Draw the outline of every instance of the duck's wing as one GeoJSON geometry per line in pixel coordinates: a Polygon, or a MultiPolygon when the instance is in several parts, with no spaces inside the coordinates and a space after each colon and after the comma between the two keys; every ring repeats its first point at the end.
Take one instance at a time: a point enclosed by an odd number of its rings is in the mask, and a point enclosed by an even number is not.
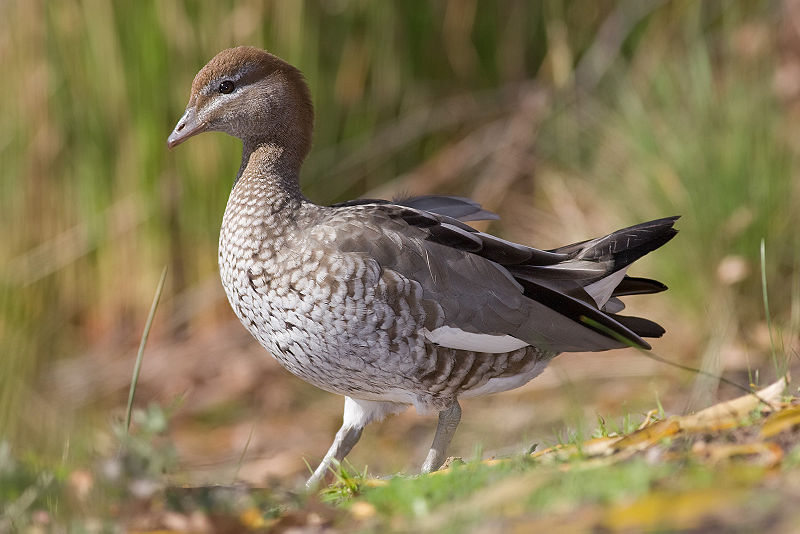
{"type": "MultiPolygon", "coordinates": [[[[621,230],[603,238],[548,251],[513,243],[474,229],[453,217],[435,212],[383,201],[352,203],[333,208],[315,231],[328,240],[327,246],[339,253],[357,253],[378,263],[381,268],[420,285],[426,312],[425,328],[430,339],[445,346],[491,352],[487,349],[533,345],[552,352],[605,350],[633,344],[649,349],[642,336],[657,337],[663,333],[663,328],[645,319],[619,316],[602,309],[610,302],[614,310],[620,309],[614,289],[622,287],[632,292],[653,292],[654,284],[625,282],[624,270],[632,261],[669,240],[676,232],[672,227],[676,218],[663,219],[621,230]]],[[[446,210],[448,202],[437,204],[446,210]]]]}
{"type": "Polygon", "coordinates": [[[480,204],[466,197],[439,195],[424,195],[419,196],[400,198],[391,201],[376,199],[358,199],[336,204],[330,207],[338,208],[371,204],[386,205],[399,205],[459,220],[463,222],[485,220],[495,220],[500,219],[498,215],[482,208],[480,204]]]}

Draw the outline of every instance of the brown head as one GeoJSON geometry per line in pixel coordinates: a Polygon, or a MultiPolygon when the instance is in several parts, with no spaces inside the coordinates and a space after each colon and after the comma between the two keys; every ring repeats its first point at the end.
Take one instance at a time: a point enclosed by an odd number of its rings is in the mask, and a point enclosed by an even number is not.
{"type": "Polygon", "coordinates": [[[247,144],[273,143],[290,152],[301,161],[310,149],[313,126],[313,108],[307,86],[300,71],[279,58],[260,49],[242,46],[221,51],[201,69],[193,81],[188,105],[184,114],[167,140],[168,147],[173,148],[192,136],[205,131],[221,131],[241,139],[247,144]]]}

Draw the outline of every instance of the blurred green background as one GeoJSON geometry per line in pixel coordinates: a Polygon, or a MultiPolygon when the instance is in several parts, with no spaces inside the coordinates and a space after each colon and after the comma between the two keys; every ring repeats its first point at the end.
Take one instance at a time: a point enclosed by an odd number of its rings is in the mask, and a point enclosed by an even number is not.
{"type": "MultiPolygon", "coordinates": [[[[161,268],[168,265],[168,280],[145,361],[138,402],[176,403],[173,433],[188,470],[234,464],[253,427],[251,479],[302,474],[301,456],[321,457],[338,424],[340,400],[303,385],[276,366],[235,321],[217,280],[216,247],[222,213],[239,161],[239,141],[220,134],[206,134],[169,153],[164,141],[184,109],[193,75],[220,49],[241,44],[263,47],[299,67],[306,75],[317,110],[314,147],[302,173],[304,190],[315,202],[330,203],[360,196],[439,193],[469,195],[503,216],[490,230],[510,239],[546,248],[599,235],[645,219],[681,214],[679,237],[633,270],[666,281],[670,293],[631,300],[631,309],[657,319],[669,333],[653,345],[662,356],[746,382],[774,377],[773,351],[795,363],[800,323],[798,153],[800,146],[800,3],[791,1],[360,1],[356,0],[244,2],[35,0],[0,2],[0,58],[5,96],[0,101],[0,218],[0,438],[42,457],[76,455],[91,449],[123,405],[139,337],[161,268]],[[761,238],[766,242],[765,267],[773,321],[765,322],[759,252],[761,238]]],[[[533,436],[553,436],[566,420],[579,427],[600,413],[615,416],[653,406],[657,395],[673,412],[702,406],[716,396],[718,383],[650,362],[634,352],[562,357],[554,371],[518,392],[469,403],[454,453],[513,446],[533,436]]],[[[370,430],[354,458],[377,468],[406,469],[423,456],[434,422],[409,415],[370,430]]]]}

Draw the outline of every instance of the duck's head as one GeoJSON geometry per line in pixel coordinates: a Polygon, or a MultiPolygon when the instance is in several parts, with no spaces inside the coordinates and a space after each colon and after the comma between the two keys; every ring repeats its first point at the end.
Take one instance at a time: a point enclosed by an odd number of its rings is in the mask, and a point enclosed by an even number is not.
{"type": "Polygon", "coordinates": [[[186,110],[166,142],[171,149],[189,138],[205,131],[222,131],[251,144],[274,143],[289,151],[302,160],[310,148],[313,125],[313,109],[308,88],[300,71],[279,58],[260,49],[243,46],[224,50],[211,59],[198,73],[194,79],[186,110]]]}

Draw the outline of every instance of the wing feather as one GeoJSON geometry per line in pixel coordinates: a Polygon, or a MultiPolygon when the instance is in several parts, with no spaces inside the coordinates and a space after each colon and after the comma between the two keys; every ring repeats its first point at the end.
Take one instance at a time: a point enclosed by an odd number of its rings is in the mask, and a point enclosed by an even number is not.
{"type": "Polygon", "coordinates": [[[508,336],[554,352],[603,350],[626,346],[614,336],[620,336],[643,348],[651,347],[641,336],[656,337],[664,332],[660,326],[649,320],[613,315],[624,307],[617,296],[657,292],[666,287],[653,280],[629,277],[619,273],[639,257],[667,242],[677,233],[672,226],[677,218],[665,218],[627,228],[604,237],[546,251],[511,242],[474,229],[462,221],[488,217],[478,203],[463,198],[425,196],[396,202],[362,200],[333,206],[327,219],[320,222],[324,235],[337,235],[335,249],[339,252],[365,254],[379,263],[382,269],[389,270],[420,286],[427,310],[438,310],[436,325],[428,321],[424,326],[429,332],[445,326],[448,340],[457,330],[487,340],[501,339],[485,336],[508,336]]]}

